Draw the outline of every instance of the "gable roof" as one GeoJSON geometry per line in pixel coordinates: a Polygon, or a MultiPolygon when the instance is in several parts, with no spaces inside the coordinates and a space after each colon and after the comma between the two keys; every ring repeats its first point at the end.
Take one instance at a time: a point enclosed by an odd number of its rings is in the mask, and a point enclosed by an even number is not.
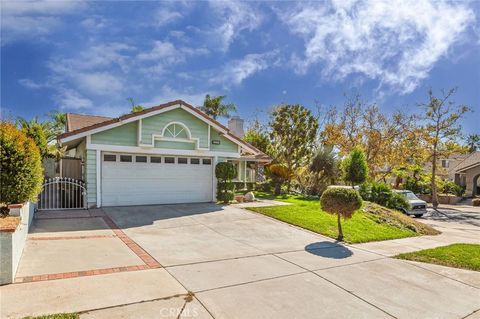
{"type": "Polygon", "coordinates": [[[87,127],[104,122],[113,118],[108,117],[91,115],[87,115],[71,113],[66,113],[66,132],[70,132],[78,130],[87,127]]]}
{"type": "Polygon", "coordinates": [[[480,166],[480,151],[477,151],[472,153],[455,167],[455,171],[457,172],[461,172],[469,169],[475,167],[480,166]]]}
{"type": "Polygon", "coordinates": [[[78,135],[80,137],[100,131],[109,129],[113,125],[120,125],[125,121],[129,122],[146,117],[151,113],[163,110],[175,106],[185,107],[185,108],[199,117],[204,121],[220,129],[225,136],[236,143],[251,151],[256,155],[260,155],[267,157],[267,155],[250,144],[244,141],[235,135],[229,132],[229,129],[200,110],[182,100],[176,100],[149,108],[143,110],[138,112],[126,114],[116,118],[111,118],[85,115],[71,114],[72,115],[77,115],[75,124],[72,128],[76,125],[78,126],[70,131],[67,117],[67,132],[60,134],[57,138],[60,140],[78,135]],[[104,121],[99,121],[102,117],[104,121]]]}

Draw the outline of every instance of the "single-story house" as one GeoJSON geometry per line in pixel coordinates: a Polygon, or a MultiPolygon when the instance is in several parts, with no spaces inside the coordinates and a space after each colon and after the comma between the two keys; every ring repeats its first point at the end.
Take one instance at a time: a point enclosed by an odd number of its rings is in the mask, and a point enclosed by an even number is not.
{"type": "Polygon", "coordinates": [[[229,124],[230,129],[208,116],[197,108],[181,100],[177,100],[140,111],[114,118],[74,114],[67,114],[66,132],[58,137],[59,144],[66,147],[70,154],[82,160],[82,176],[86,183],[88,207],[200,202],[208,202],[215,201],[216,187],[215,166],[218,162],[231,161],[237,167],[238,175],[235,182],[245,184],[255,182],[264,165],[271,161],[268,156],[239,137],[243,131],[241,118],[233,118],[229,124]]]}
{"type": "Polygon", "coordinates": [[[466,188],[465,196],[480,196],[480,150],[472,153],[467,156],[455,166],[451,168],[454,172],[454,180],[457,184],[466,188]]]}

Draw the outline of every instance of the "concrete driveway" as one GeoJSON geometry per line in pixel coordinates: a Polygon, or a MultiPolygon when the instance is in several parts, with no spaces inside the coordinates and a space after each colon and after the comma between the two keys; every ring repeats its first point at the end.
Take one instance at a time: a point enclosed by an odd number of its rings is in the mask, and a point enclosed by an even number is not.
{"type": "MultiPolygon", "coordinates": [[[[2,317],[20,317],[25,315],[72,311],[82,312],[82,318],[337,318],[472,318],[480,314],[480,273],[393,259],[380,247],[361,245],[339,245],[330,239],[234,206],[223,207],[211,204],[190,204],[108,208],[90,213],[86,220],[96,220],[94,229],[84,223],[74,230],[61,229],[62,238],[90,227],[85,237],[92,236],[98,251],[114,249],[112,245],[102,248],[100,243],[108,238],[96,235],[112,235],[123,243],[115,258],[111,252],[105,259],[117,262],[118,271],[88,275],[82,272],[71,278],[18,283],[0,288],[2,295],[0,307],[2,317]],[[130,271],[120,264],[129,262],[144,265],[130,271]],[[125,247],[133,251],[133,256],[123,251],[125,247]]],[[[451,241],[480,242],[477,230],[451,229],[436,245],[443,245],[451,241]]],[[[411,246],[417,240],[420,247],[426,239],[432,246],[436,237],[409,238],[411,246]]],[[[452,223],[440,224],[448,230],[452,223]]],[[[392,246],[399,250],[402,244],[396,243],[392,246]]]]}

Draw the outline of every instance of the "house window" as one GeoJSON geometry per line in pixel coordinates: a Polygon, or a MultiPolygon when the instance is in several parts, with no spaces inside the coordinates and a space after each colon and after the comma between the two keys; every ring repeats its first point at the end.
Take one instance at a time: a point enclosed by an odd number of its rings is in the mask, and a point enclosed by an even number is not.
{"type": "Polygon", "coordinates": [[[189,137],[187,132],[186,127],[180,124],[176,124],[174,123],[165,128],[163,137],[176,138],[181,138],[186,139],[189,137]]]}
{"type": "Polygon", "coordinates": [[[115,162],[116,160],[116,155],[110,154],[105,154],[104,157],[104,161],[115,162]]]}
{"type": "Polygon", "coordinates": [[[165,157],[164,161],[166,162],[164,163],[175,163],[175,158],[173,157],[165,157]]]}
{"type": "Polygon", "coordinates": [[[441,162],[441,164],[443,168],[448,168],[449,166],[449,160],[447,159],[443,159],[441,162]]]}
{"type": "Polygon", "coordinates": [[[188,163],[188,159],[186,158],[178,158],[178,164],[186,164],[188,163]]]}
{"type": "Polygon", "coordinates": [[[132,162],[132,156],[130,155],[120,155],[120,162],[132,162]]]}
{"type": "Polygon", "coordinates": [[[147,161],[147,157],[145,156],[135,156],[135,162],[140,163],[146,163],[147,161]]]}
{"type": "Polygon", "coordinates": [[[211,159],[203,159],[202,161],[203,165],[211,165],[211,159]]]}
{"type": "Polygon", "coordinates": [[[151,156],[150,161],[152,163],[159,163],[163,162],[160,160],[163,158],[159,157],[151,156]]]}
{"type": "Polygon", "coordinates": [[[190,164],[200,164],[200,159],[198,158],[191,158],[190,160],[190,164]]]}

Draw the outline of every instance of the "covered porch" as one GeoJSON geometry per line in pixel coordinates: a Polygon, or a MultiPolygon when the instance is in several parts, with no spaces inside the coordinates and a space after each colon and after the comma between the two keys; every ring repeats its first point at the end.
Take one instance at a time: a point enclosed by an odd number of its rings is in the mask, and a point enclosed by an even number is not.
{"type": "Polygon", "coordinates": [[[232,163],[235,167],[237,172],[237,176],[233,180],[236,184],[244,189],[248,189],[253,184],[257,182],[261,182],[265,180],[264,173],[264,167],[269,161],[252,157],[243,157],[239,159],[237,158],[227,159],[228,162],[232,163]]]}

